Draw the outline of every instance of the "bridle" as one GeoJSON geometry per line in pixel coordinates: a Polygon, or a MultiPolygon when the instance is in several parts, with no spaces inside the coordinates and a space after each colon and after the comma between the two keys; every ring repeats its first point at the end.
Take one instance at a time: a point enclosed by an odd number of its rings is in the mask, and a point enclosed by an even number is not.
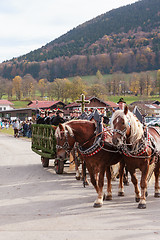
{"type": "MultiPolygon", "coordinates": [[[[113,133],[117,133],[121,135],[123,137],[123,141],[126,141],[127,135],[127,131],[128,129],[130,133],[131,131],[131,126],[130,121],[127,117],[128,122],[127,123],[127,128],[126,126],[123,130],[117,129],[113,129],[113,133]],[[129,130],[128,128],[129,126],[129,130]]],[[[118,120],[118,117],[117,118],[118,120]]]]}
{"type": "MultiPolygon", "coordinates": [[[[57,150],[60,149],[66,150],[65,151],[68,155],[69,153],[72,149],[72,148],[74,148],[69,145],[67,133],[69,133],[69,131],[65,130],[64,131],[60,131],[60,133],[64,133],[65,139],[64,144],[62,146],[57,144],[56,147],[57,150]]],[[[69,135],[74,138],[76,137],[69,135]]],[[[61,139],[60,136],[59,138],[61,139]]]]}

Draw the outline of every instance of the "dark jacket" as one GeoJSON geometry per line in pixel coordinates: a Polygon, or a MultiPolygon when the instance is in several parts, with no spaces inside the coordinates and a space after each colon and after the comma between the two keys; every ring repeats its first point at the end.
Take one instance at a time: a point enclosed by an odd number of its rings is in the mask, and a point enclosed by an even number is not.
{"type": "Polygon", "coordinates": [[[40,117],[38,117],[38,119],[36,121],[37,124],[45,124],[44,118],[40,117]]]}
{"type": "Polygon", "coordinates": [[[52,125],[58,126],[60,122],[61,123],[64,123],[65,121],[63,118],[58,115],[55,117],[54,118],[52,122],[52,125]]]}

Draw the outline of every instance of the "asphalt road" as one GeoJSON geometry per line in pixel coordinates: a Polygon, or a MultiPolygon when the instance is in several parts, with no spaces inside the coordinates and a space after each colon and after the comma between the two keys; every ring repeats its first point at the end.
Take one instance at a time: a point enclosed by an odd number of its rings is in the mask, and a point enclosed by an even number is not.
{"type": "Polygon", "coordinates": [[[76,181],[74,171],[66,167],[64,175],[57,175],[54,170],[53,161],[50,161],[50,168],[42,168],[40,161],[40,157],[31,150],[31,142],[23,139],[14,139],[13,137],[0,134],[0,227],[0,240],[39,240],[43,239],[68,240],[99,240],[103,239],[107,240],[118,239],[129,240],[127,239],[144,240],[160,239],[160,200],[153,197],[154,190],[153,185],[148,188],[149,195],[147,199],[147,209],[137,209],[138,204],[134,200],[133,184],[125,188],[125,197],[117,197],[118,185],[118,180],[113,182],[113,200],[109,202],[105,201],[103,207],[97,209],[93,208],[93,203],[96,198],[96,193],[91,185],[85,188],[82,187],[82,181],[76,181]]]}

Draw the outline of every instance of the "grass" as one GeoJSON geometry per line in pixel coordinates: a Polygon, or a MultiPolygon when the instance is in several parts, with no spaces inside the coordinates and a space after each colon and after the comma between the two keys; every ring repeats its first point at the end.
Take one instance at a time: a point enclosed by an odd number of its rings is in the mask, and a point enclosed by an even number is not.
{"type": "Polygon", "coordinates": [[[11,125],[8,129],[5,128],[1,129],[0,127],[0,133],[8,134],[14,136],[14,131],[11,125]]]}

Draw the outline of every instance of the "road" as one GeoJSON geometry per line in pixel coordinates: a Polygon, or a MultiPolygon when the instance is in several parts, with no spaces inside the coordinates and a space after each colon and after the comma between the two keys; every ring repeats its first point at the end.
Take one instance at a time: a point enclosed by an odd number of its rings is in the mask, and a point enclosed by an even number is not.
{"type": "Polygon", "coordinates": [[[160,239],[160,200],[153,197],[154,190],[152,184],[148,189],[149,195],[147,199],[147,209],[137,209],[138,204],[134,200],[133,184],[125,187],[125,197],[117,197],[118,185],[118,180],[113,182],[113,201],[105,201],[103,207],[97,209],[93,208],[93,203],[96,198],[96,194],[91,184],[83,189],[81,181],[76,181],[74,171],[66,167],[63,175],[57,175],[54,170],[52,159],[49,168],[42,168],[40,161],[40,157],[31,150],[31,142],[25,139],[16,139],[11,136],[0,134],[0,176],[1,180],[0,185],[0,239],[3,240],[47,240],[51,239],[62,240],[94,240],[109,239],[107,240],[121,239],[125,240],[132,239],[149,240],[160,239]]]}

